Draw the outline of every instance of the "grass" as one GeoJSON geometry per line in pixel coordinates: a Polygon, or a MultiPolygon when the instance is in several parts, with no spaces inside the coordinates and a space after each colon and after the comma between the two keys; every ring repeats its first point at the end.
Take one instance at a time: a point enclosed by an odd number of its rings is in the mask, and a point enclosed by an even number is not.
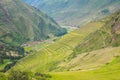
{"type": "Polygon", "coordinates": [[[7,64],[13,62],[8,59],[6,59],[5,58],[4,63],[0,63],[0,70],[3,70],[4,68],[7,64]]]}
{"type": "Polygon", "coordinates": [[[68,69],[70,71],[77,71],[82,70],[80,71],[97,69],[103,66],[104,65],[108,64],[109,63],[114,59],[117,58],[114,56],[119,56],[120,54],[120,47],[113,47],[115,48],[111,47],[106,48],[102,49],[101,49],[90,52],[88,52],[77,55],[77,57],[73,58],[73,59],[66,62],[61,63],[60,66],[64,69],[68,69]]]}
{"type": "Polygon", "coordinates": [[[120,71],[114,71],[108,72],[110,71],[106,72],[101,72],[97,73],[93,71],[88,71],[84,72],[67,72],[55,73],[51,73],[52,77],[50,80],[119,80],[120,79],[119,75],[120,77],[120,71]]]}
{"type": "Polygon", "coordinates": [[[34,8],[26,4],[20,0],[8,0],[10,1],[5,0],[0,2],[3,4],[0,7],[0,15],[3,15],[1,16],[0,17],[0,41],[13,46],[17,46],[30,41],[39,41],[47,39],[52,36],[55,36],[60,35],[60,36],[66,33],[67,33],[66,29],[60,27],[53,19],[49,17],[45,14],[41,12],[41,11],[34,8]],[[17,5],[14,5],[15,4],[17,5]]]}
{"type": "Polygon", "coordinates": [[[101,68],[96,70],[80,71],[66,72],[54,72],[50,73],[52,76],[53,77],[49,80],[120,80],[120,57],[119,56],[115,58],[111,63],[107,64],[101,68]]]}
{"type": "Polygon", "coordinates": [[[119,14],[111,17],[107,20],[104,21],[100,21],[92,22],[82,27],[81,28],[71,32],[62,37],[54,43],[47,46],[43,48],[38,51],[36,51],[20,60],[13,68],[14,69],[18,69],[23,71],[42,72],[51,74],[52,76],[51,80],[120,80],[120,58],[119,35],[119,16],[118,16],[120,13],[119,14]],[[78,51],[78,55],[74,52],[77,47],[78,51]],[[116,17],[118,18],[118,21],[114,22],[114,20],[117,20],[116,17]],[[75,57],[70,57],[71,55],[75,55],[75,57]],[[117,46],[113,46],[116,42],[117,46]],[[117,39],[113,40],[113,38],[114,37],[117,39]],[[116,24],[113,26],[111,25],[116,24]]]}
{"type": "Polygon", "coordinates": [[[120,33],[119,29],[120,31],[119,27],[120,19],[119,21],[120,17],[120,12],[117,12],[112,15],[100,21],[106,22],[105,23],[105,25],[103,27],[91,34],[86,38],[85,39],[82,43],[80,43],[75,49],[74,47],[74,51],[72,55],[71,56],[71,57],[75,57],[79,54],[86,53],[84,52],[89,52],[99,49],[101,49],[112,46],[115,47],[120,46],[120,34],[118,33],[120,33]]]}
{"type": "MultiPolygon", "coordinates": [[[[11,53],[11,51],[15,51],[17,54],[17,52],[16,48],[20,47],[23,44],[27,42],[39,41],[43,42],[42,41],[56,36],[60,36],[66,33],[67,33],[66,29],[62,28],[51,18],[45,14],[43,13],[39,10],[35,9],[35,8],[30,6],[26,4],[20,0],[5,0],[0,2],[1,3],[0,8],[0,49],[0,54],[2,54],[4,50],[3,51],[1,47],[7,46],[8,47],[6,51],[3,53],[11,53]],[[12,50],[8,50],[8,48],[10,49],[12,50]]],[[[42,45],[40,44],[33,47],[29,47],[25,48],[25,49],[29,51],[32,48],[33,48],[32,50],[40,48],[46,45],[45,43],[42,43],[42,45]]],[[[5,64],[0,64],[0,68],[2,68],[6,65],[6,61],[5,59],[5,64]]],[[[18,53],[22,53],[19,51],[18,49],[18,53]]],[[[4,60],[4,57],[3,58],[4,60]]]]}
{"type": "Polygon", "coordinates": [[[61,71],[62,69],[57,65],[64,61],[66,61],[67,57],[71,54],[72,54],[73,50],[79,43],[83,42],[84,38],[101,27],[102,27],[104,23],[100,22],[92,22],[88,24],[83,27],[80,28],[80,29],[73,31],[66,35],[62,37],[57,41],[55,43],[51,44],[44,48],[38,51],[34,52],[28,56],[27,56],[19,61],[14,68],[16,69],[25,70],[30,70],[34,72],[35,71],[47,72],[50,71],[61,71]]]}

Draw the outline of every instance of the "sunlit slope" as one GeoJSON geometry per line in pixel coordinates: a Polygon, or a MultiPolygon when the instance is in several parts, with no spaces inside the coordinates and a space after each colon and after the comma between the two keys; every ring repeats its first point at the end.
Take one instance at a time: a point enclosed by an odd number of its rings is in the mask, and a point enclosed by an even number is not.
{"type": "Polygon", "coordinates": [[[118,12],[117,12],[105,19],[109,19],[105,22],[105,25],[103,27],[92,34],[91,34],[85,39],[83,43],[78,45],[74,50],[73,55],[70,57],[75,57],[79,54],[86,52],[89,52],[94,50],[101,49],[108,47],[116,47],[120,46],[120,11],[118,12]]]}
{"type": "Polygon", "coordinates": [[[112,60],[113,60],[116,55],[118,56],[119,50],[117,47],[120,45],[120,24],[120,12],[116,12],[116,13],[106,18],[99,21],[93,22],[90,23],[85,26],[81,27],[81,28],[70,33],[62,37],[58,41],[53,44],[47,46],[47,47],[40,50],[24,58],[20,61],[19,61],[15,67],[15,69],[27,70],[36,71],[40,71],[42,72],[47,71],[45,72],[52,71],[69,71],[84,70],[88,70],[100,68],[102,66],[108,63],[112,60]]]}
{"type": "Polygon", "coordinates": [[[113,59],[114,55],[117,55],[117,52],[114,52],[118,50],[114,50],[113,49],[114,46],[114,49],[118,49],[116,47],[120,46],[120,12],[116,12],[116,13],[102,20],[102,21],[106,20],[105,23],[105,25],[98,30],[91,34],[87,37],[86,37],[82,43],[78,44],[78,46],[74,48],[73,53],[69,56],[68,61],[64,61],[60,64],[58,65],[63,68],[61,69],[66,69],[70,71],[83,70],[94,69],[98,68],[107,63],[113,59]],[[107,54],[106,52],[107,50],[107,54]]]}
{"type": "MultiPolygon", "coordinates": [[[[52,76],[51,80],[120,80],[120,57],[118,56],[114,56],[115,59],[110,62],[105,64],[102,68],[95,70],[82,71],[78,71],[66,72],[56,72],[50,73],[52,76]]],[[[120,56],[120,49],[119,49],[120,47],[115,49],[119,50],[119,54],[120,56]]],[[[111,52],[104,51],[104,52],[109,53],[111,52]]],[[[114,48],[113,52],[115,50],[114,48]]]]}
{"type": "Polygon", "coordinates": [[[118,56],[120,55],[120,47],[107,47],[109,48],[100,49],[95,51],[83,53],[76,56],[76,57],[69,61],[61,63],[60,66],[64,69],[68,69],[70,71],[84,71],[97,69],[103,66],[104,65],[108,64],[114,59],[118,56]]]}
{"type": "Polygon", "coordinates": [[[102,22],[92,22],[86,25],[87,26],[82,27],[79,29],[69,33],[70,34],[64,35],[66,36],[61,37],[61,39],[56,42],[52,44],[47,46],[47,47],[43,49],[33,53],[28,56],[27,56],[18,62],[14,68],[17,69],[24,70],[39,71],[45,72],[46,71],[60,71],[63,69],[59,66],[58,66],[61,62],[66,61],[67,61],[68,56],[72,53],[74,48],[79,44],[91,33],[95,31],[101,27],[102,27],[104,23],[102,22]]]}

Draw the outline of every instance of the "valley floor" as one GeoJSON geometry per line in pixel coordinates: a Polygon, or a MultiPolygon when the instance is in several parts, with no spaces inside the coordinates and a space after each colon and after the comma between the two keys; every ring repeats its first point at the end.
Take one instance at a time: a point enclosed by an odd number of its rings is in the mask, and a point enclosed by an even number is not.
{"type": "Polygon", "coordinates": [[[52,77],[50,80],[120,80],[120,76],[119,78],[120,74],[120,70],[114,70],[116,71],[111,71],[99,72],[91,71],[87,71],[81,72],[83,71],[79,72],[81,71],[75,72],[61,72],[51,73],[52,77]]]}
{"type": "Polygon", "coordinates": [[[102,68],[94,70],[83,71],[79,71],[67,72],[56,72],[50,73],[52,76],[51,80],[120,80],[120,58],[118,55],[113,61],[103,66],[102,68]]]}

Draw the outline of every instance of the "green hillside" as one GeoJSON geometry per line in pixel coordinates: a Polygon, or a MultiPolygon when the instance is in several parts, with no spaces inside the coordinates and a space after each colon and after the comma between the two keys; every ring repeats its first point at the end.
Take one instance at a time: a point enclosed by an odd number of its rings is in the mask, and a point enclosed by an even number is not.
{"type": "Polygon", "coordinates": [[[62,28],[51,18],[45,14],[41,12],[41,11],[30,6],[26,4],[21,0],[1,0],[0,3],[0,72],[5,72],[13,66],[15,65],[16,61],[20,59],[25,56],[25,50],[22,45],[26,45],[26,43],[28,43],[36,41],[42,42],[43,40],[50,39],[54,37],[56,37],[61,36],[67,33],[66,29],[62,28]]]}
{"type": "Polygon", "coordinates": [[[104,65],[106,63],[113,59],[114,55],[118,55],[116,54],[120,52],[118,50],[116,47],[120,46],[120,41],[119,43],[120,39],[120,12],[117,12],[115,13],[110,16],[106,18],[101,20],[101,22],[105,22],[106,23],[102,27],[91,34],[87,35],[89,36],[85,38],[83,42],[77,45],[78,46],[73,49],[73,52],[69,57],[67,62],[63,62],[62,64],[59,65],[63,68],[61,69],[69,69],[70,71],[72,70],[76,71],[74,70],[90,69],[93,68],[97,68],[104,65]],[[116,51],[110,49],[113,48],[114,46],[116,50],[117,49],[116,51]],[[107,53],[104,51],[108,51],[107,53]],[[97,60],[96,62],[94,61],[97,60]],[[97,51],[98,49],[98,53],[97,51]],[[99,53],[100,51],[100,55],[99,53]],[[95,54],[96,53],[98,54],[95,54]],[[95,63],[92,63],[93,62],[95,63]]]}
{"type": "Polygon", "coordinates": [[[19,61],[17,63],[12,69],[26,71],[38,72],[42,72],[49,73],[52,77],[49,79],[52,80],[74,80],[72,79],[79,80],[118,80],[120,79],[119,75],[120,66],[119,62],[120,58],[119,35],[120,26],[119,28],[119,26],[120,22],[120,12],[117,12],[104,19],[98,21],[92,22],[76,30],[69,33],[62,37],[54,43],[47,46],[46,47],[36,51],[29,55],[25,57],[19,61]]]}
{"type": "Polygon", "coordinates": [[[46,39],[51,37],[52,36],[60,36],[66,33],[66,30],[60,27],[53,19],[49,17],[45,14],[41,12],[41,11],[27,5],[20,0],[4,0],[0,1],[0,42],[2,42],[2,43],[14,46],[18,45],[17,46],[22,44],[28,41],[38,41],[46,39]]]}
{"type": "MultiPolygon", "coordinates": [[[[105,47],[109,47],[113,46],[111,47],[116,47],[120,46],[120,12],[116,12],[116,13],[105,19],[109,19],[106,21],[106,23],[103,27],[92,34],[91,34],[86,38],[82,44],[80,44],[75,48],[72,56],[74,57],[75,56],[78,54],[86,52],[88,52],[98,49],[107,48],[105,47]]],[[[102,22],[104,20],[103,18],[102,22]]]]}
{"type": "MultiPolygon", "coordinates": [[[[2,0],[0,3],[0,80],[120,80],[120,23],[120,11],[114,13],[110,15],[105,18],[98,20],[95,19],[101,18],[117,10],[119,7],[120,0],[97,1],[99,0],[76,0],[76,2],[72,0],[56,0],[51,1],[45,0],[35,0],[35,4],[37,3],[36,7],[40,7],[39,3],[45,2],[45,3],[50,5],[54,4],[53,6],[59,5],[61,8],[65,14],[64,18],[70,21],[70,23],[75,22],[73,25],[75,24],[77,25],[87,21],[93,20],[93,16],[95,20],[90,22],[87,24],[79,28],[74,30],[63,36],[63,34],[67,33],[66,29],[62,28],[51,18],[37,9],[26,4],[21,1],[23,0],[2,0]],[[82,4],[77,7],[81,7],[80,11],[87,11],[81,13],[85,15],[82,15],[78,12],[73,10],[77,8],[75,5],[79,5],[80,2],[82,4]],[[78,19],[73,20],[76,15],[78,19]],[[79,14],[83,17],[78,17],[79,14]],[[69,19],[66,16],[66,15],[70,17],[69,19]],[[72,14],[68,14],[69,11],[72,14]],[[58,36],[62,36],[59,39],[58,36]],[[76,14],[72,13],[76,12],[76,14]],[[72,12],[71,11],[72,8],[72,12]]],[[[34,2],[30,2],[34,7],[34,2]]],[[[51,12],[54,8],[50,7],[51,12]]],[[[57,12],[59,12],[59,8],[58,10],[57,12]]],[[[68,24],[67,22],[64,23],[68,24]]],[[[28,0],[26,1],[32,1],[28,0]]]]}
{"type": "Polygon", "coordinates": [[[84,38],[85,38],[91,33],[95,31],[101,27],[102,27],[104,23],[102,22],[92,22],[90,23],[85,26],[81,27],[81,28],[70,33],[64,36],[60,39],[54,43],[38,51],[33,53],[28,56],[27,56],[19,61],[14,68],[17,69],[24,70],[39,71],[45,72],[52,71],[61,71],[62,66],[61,68],[59,65],[60,63],[65,62],[66,62],[68,57],[72,54],[73,50],[76,46],[82,42],[83,42],[84,38]]]}
{"type": "MultiPolygon", "coordinates": [[[[93,69],[89,70],[79,71],[63,72],[53,72],[49,74],[53,76],[52,77],[50,80],[119,80],[120,79],[119,75],[120,77],[120,57],[118,56],[115,57],[114,55],[115,60],[114,58],[111,62],[105,64],[104,66],[99,69],[91,70],[93,69]]],[[[104,50],[104,53],[110,54],[108,53],[111,53],[104,50]]],[[[119,51],[119,56],[120,54],[120,49],[118,48],[117,48],[119,51]]],[[[114,53],[114,50],[113,51],[114,53]]]]}

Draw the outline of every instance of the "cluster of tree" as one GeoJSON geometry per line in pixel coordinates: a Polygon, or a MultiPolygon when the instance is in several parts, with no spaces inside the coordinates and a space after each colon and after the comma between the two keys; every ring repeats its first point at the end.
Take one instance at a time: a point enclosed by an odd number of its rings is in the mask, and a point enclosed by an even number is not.
{"type": "Polygon", "coordinates": [[[61,36],[67,34],[67,32],[65,28],[61,28],[63,29],[59,30],[59,32],[54,35],[56,36],[61,36]]]}
{"type": "Polygon", "coordinates": [[[12,46],[0,45],[0,63],[1,65],[4,64],[6,59],[10,61],[8,62],[12,62],[10,63],[9,63],[5,66],[3,70],[0,70],[0,71],[5,72],[15,65],[16,61],[20,59],[24,56],[24,52],[25,52],[23,47],[17,46],[19,47],[12,46]]]}
{"type": "Polygon", "coordinates": [[[28,72],[16,70],[12,70],[7,74],[9,75],[0,74],[0,80],[48,80],[52,77],[48,74],[43,74],[38,72],[36,73],[28,72]]]}
{"type": "Polygon", "coordinates": [[[0,45],[0,62],[2,62],[1,58],[2,59],[13,59],[14,56],[11,55],[11,52],[17,52],[15,53],[19,55],[17,56],[21,55],[24,55],[24,51],[25,52],[23,47],[17,46],[19,47],[11,46],[9,47],[4,45],[0,45]]]}
{"type": "Polygon", "coordinates": [[[5,66],[3,70],[1,70],[1,72],[5,72],[12,68],[16,63],[16,61],[12,61],[14,62],[9,63],[5,66]]]}

